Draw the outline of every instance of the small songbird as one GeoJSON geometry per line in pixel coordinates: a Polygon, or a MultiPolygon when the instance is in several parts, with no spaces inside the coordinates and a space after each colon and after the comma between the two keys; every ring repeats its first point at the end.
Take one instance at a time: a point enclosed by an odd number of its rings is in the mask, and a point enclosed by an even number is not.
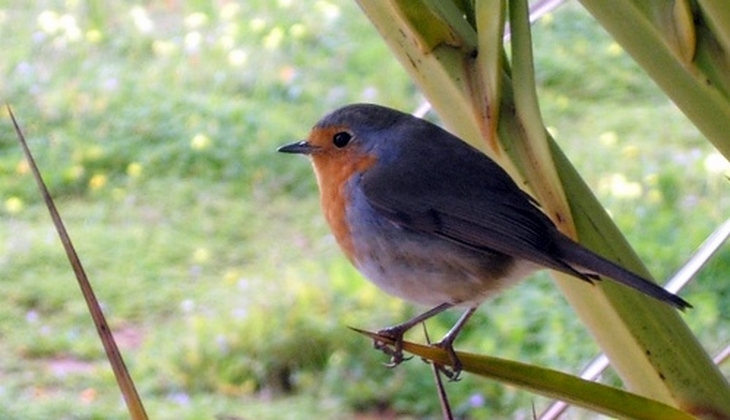
{"type": "Polygon", "coordinates": [[[406,322],[378,332],[396,342],[393,348],[375,343],[391,356],[391,365],[403,361],[402,346],[403,334],[412,327],[451,307],[467,308],[463,316],[438,344],[449,353],[455,378],[462,367],[453,349],[453,342],[464,324],[482,302],[499,290],[542,268],[556,270],[589,282],[606,277],[680,309],[690,306],[686,301],[644,278],[594,253],[561,233],[530,196],[521,190],[503,169],[481,152],[432,123],[386,107],[370,104],[354,104],[339,109],[322,118],[313,128],[306,140],[279,147],[278,152],[304,154],[311,158],[321,196],[321,208],[337,242],[347,257],[361,273],[384,291],[406,300],[434,308],[406,322]]]}

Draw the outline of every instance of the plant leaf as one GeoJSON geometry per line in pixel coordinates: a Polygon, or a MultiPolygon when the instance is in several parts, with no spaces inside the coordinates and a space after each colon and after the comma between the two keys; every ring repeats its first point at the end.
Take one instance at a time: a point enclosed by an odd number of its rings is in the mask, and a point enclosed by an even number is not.
{"type": "MultiPolygon", "coordinates": [[[[464,371],[512,385],[547,397],[559,399],[605,415],[626,418],[653,420],[689,420],[695,417],[663,403],[616,388],[586,380],[554,370],[499,358],[463,352],[456,352],[464,371]]],[[[451,365],[448,353],[440,348],[403,341],[404,350],[436,364],[451,365]]],[[[355,331],[375,340],[391,344],[392,340],[385,336],[351,327],[355,331]]]]}

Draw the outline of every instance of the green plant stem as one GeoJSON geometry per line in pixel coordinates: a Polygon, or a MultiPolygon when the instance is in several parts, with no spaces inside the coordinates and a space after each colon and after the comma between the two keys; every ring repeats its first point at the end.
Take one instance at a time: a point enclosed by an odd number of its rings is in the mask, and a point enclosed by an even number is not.
{"type": "MultiPolygon", "coordinates": [[[[537,189],[536,196],[557,196],[554,192],[564,188],[581,242],[605,256],[648,276],[645,268],[572,166],[551,140],[545,144],[545,131],[533,98],[534,79],[531,75],[531,57],[524,36],[526,26],[515,20],[518,32],[523,32],[520,46],[512,54],[516,69],[513,73],[504,60],[498,76],[478,73],[495,69],[491,64],[473,59],[472,52],[464,49],[463,45],[490,45],[489,39],[453,41],[452,34],[471,34],[467,29],[454,30],[455,25],[468,25],[483,18],[444,16],[443,12],[420,13],[428,17],[428,22],[420,22],[413,12],[395,12],[401,18],[393,19],[392,3],[360,1],[360,5],[447,125],[466,141],[478,145],[508,170],[522,184],[537,189]],[[483,108],[493,103],[499,98],[498,144],[491,145],[489,123],[482,116],[490,114],[483,108]],[[483,87],[494,86],[499,79],[500,94],[489,98],[483,87]],[[560,181],[549,174],[556,170],[560,181]],[[421,39],[429,39],[426,49],[421,39]],[[547,185],[539,181],[541,177],[548,180],[547,185]],[[529,83],[529,88],[515,85],[529,83]]],[[[607,282],[594,287],[564,276],[556,276],[558,285],[631,389],[651,398],[678,406],[692,413],[715,413],[730,417],[730,397],[726,382],[674,309],[644,296],[607,282]]],[[[730,119],[730,110],[719,91],[695,86],[690,72],[679,64],[679,55],[666,44],[667,40],[652,29],[651,38],[663,59],[673,63],[664,70],[664,78],[670,81],[677,70],[686,94],[696,99],[707,98],[711,116],[724,119],[721,124],[704,117],[705,129],[717,135],[730,119]]],[[[560,221],[567,212],[557,199],[546,202],[545,211],[560,221]]],[[[630,10],[616,11],[616,3],[607,1],[604,7],[622,16],[630,10]]],[[[494,36],[495,31],[485,31],[482,26],[477,37],[494,36]]],[[[424,1],[409,7],[429,7],[424,1]]],[[[522,13],[512,19],[526,19],[522,13]]],[[[526,2],[514,3],[524,9],[526,2]]],[[[477,5],[476,12],[487,13],[477,5]]],[[[646,23],[641,29],[650,31],[646,23]]]]}
{"type": "MultiPolygon", "coordinates": [[[[648,74],[726,158],[730,158],[730,102],[722,89],[730,84],[730,74],[716,71],[713,78],[707,78],[713,70],[693,65],[687,65],[675,54],[676,48],[667,43],[667,38],[652,17],[669,13],[648,9],[649,5],[660,4],[671,8],[671,2],[648,2],[629,0],[617,0],[609,2],[601,0],[581,0],[582,4],[633,58],[637,61],[648,74]]],[[[717,44],[701,37],[697,42],[697,56],[719,54],[726,57],[725,52],[719,50],[717,44]]],[[[723,9],[730,9],[730,2],[722,2],[723,9]]],[[[703,32],[698,30],[698,36],[702,36],[703,32]]],[[[725,26],[730,25],[729,21],[725,21],[725,26]]]]}
{"type": "MultiPolygon", "coordinates": [[[[668,403],[672,401],[685,411],[699,415],[708,411],[730,415],[730,389],[726,380],[676,311],[668,306],[637,293],[626,293],[621,287],[604,281],[600,286],[613,310],[602,309],[607,303],[594,292],[587,296],[579,292],[575,294],[576,286],[565,287],[568,281],[575,283],[571,278],[557,283],[590,330],[630,389],[668,403]]],[[[647,271],[615,225],[609,222],[610,218],[556,144],[552,142],[553,155],[570,203],[577,229],[580,233],[582,243],[590,248],[599,247],[605,255],[638,272],[648,276],[647,271]]]]}
{"type": "MultiPolygon", "coordinates": [[[[624,418],[655,420],[668,420],[693,419],[694,417],[668,405],[616,388],[586,380],[554,370],[499,358],[462,352],[456,352],[464,370],[488,378],[498,380],[539,394],[551,398],[559,399],[606,415],[624,418]]],[[[442,366],[450,366],[451,361],[447,352],[441,348],[416,344],[407,341],[402,344],[404,350],[442,366]]],[[[389,342],[388,338],[366,331],[353,328],[353,330],[378,341],[389,342]]]]}

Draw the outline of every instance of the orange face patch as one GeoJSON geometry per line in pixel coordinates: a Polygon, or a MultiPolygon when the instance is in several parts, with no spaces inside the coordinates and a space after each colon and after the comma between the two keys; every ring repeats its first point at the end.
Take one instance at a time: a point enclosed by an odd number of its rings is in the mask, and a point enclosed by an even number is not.
{"type": "Polygon", "coordinates": [[[336,127],[317,128],[313,129],[307,141],[313,146],[319,148],[311,156],[316,177],[320,192],[321,206],[326,219],[338,243],[350,261],[354,263],[357,258],[354,247],[350,229],[347,220],[347,209],[351,195],[348,189],[348,183],[351,178],[364,172],[376,162],[376,157],[364,153],[354,143],[338,149],[333,143],[333,137],[340,132],[349,130],[345,127],[335,126],[336,127]]]}

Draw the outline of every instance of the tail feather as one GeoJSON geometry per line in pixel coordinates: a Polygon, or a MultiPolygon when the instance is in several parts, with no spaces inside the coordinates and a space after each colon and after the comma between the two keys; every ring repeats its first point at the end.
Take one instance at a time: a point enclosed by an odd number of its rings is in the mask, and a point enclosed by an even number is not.
{"type": "MultiPolygon", "coordinates": [[[[657,284],[622,267],[587,249],[566,237],[562,237],[563,241],[558,244],[559,249],[564,261],[572,266],[578,271],[582,268],[595,273],[603,277],[609,278],[654,298],[667,303],[681,310],[693,307],[689,303],[680,297],[666,290],[657,284]]],[[[590,273],[582,273],[586,276],[590,276],[590,273]]]]}

